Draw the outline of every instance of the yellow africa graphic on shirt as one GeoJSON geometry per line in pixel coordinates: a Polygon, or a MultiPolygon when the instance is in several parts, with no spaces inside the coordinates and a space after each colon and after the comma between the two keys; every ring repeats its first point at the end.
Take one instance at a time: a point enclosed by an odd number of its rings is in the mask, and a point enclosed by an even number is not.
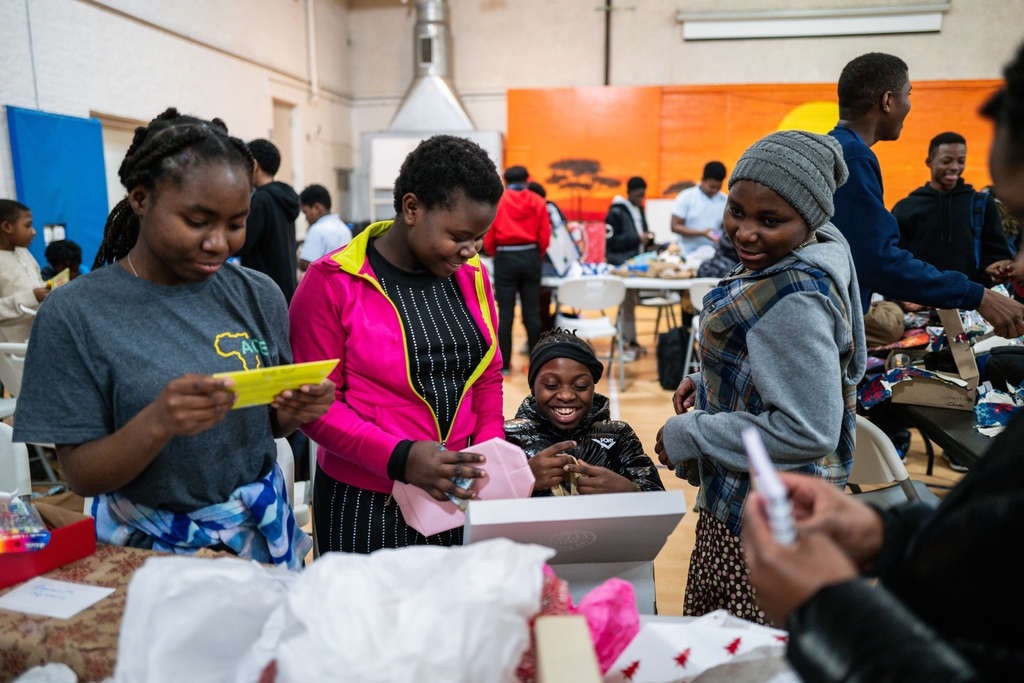
{"type": "Polygon", "coordinates": [[[247,332],[225,332],[217,335],[214,343],[216,352],[224,358],[237,357],[241,364],[243,370],[253,370],[262,367],[260,356],[269,357],[267,344],[263,341],[250,338],[247,332]]]}

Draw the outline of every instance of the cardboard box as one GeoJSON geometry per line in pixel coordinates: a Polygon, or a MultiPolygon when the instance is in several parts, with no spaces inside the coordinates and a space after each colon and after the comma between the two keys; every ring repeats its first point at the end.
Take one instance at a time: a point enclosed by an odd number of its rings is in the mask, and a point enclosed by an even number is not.
{"type": "MultiPolygon", "coordinates": [[[[892,385],[892,402],[906,404],[931,406],[972,411],[979,395],[977,389],[980,377],[973,350],[968,340],[954,341],[965,331],[958,311],[954,309],[942,309],[937,312],[943,325],[958,371],[956,375],[938,372],[934,373],[967,383],[964,387],[957,386],[935,379],[924,377],[916,377],[892,385]]],[[[897,350],[891,353],[887,362],[888,369],[895,354],[904,352],[897,350]]]]}
{"type": "Polygon", "coordinates": [[[609,578],[622,578],[633,585],[640,614],[655,614],[655,594],[653,561],[687,510],[685,497],[682,491],[664,491],[563,497],[542,497],[517,500],[472,501],[468,506],[464,535],[465,545],[501,536],[522,543],[533,543],[553,548],[557,553],[549,562],[557,575],[568,583],[572,597],[577,602],[588,592],[609,578]]]}
{"type": "Polygon", "coordinates": [[[577,683],[601,683],[602,679],[586,619],[581,615],[549,615],[539,617],[533,625],[537,651],[536,683],[563,683],[570,681],[577,683]]]}
{"type": "Polygon", "coordinates": [[[37,507],[43,520],[51,531],[50,541],[45,548],[34,552],[8,553],[0,554],[0,588],[5,588],[42,574],[93,554],[96,550],[95,522],[92,517],[60,508],[40,503],[37,507]]]}

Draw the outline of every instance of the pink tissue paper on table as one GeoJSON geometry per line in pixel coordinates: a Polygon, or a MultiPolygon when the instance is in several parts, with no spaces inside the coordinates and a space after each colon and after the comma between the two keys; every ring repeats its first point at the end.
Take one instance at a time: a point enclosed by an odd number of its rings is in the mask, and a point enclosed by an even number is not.
{"type": "MultiPolygon", "coordinates": [[[[536,480],[522,449],[499,438],[495,438],[488,441],[461,449],[462,452],[477,453],[485,456],[485,462],[474,465],[486,472],[487,476],[480,480],[475,480],[471,486],[478,494],[478,500],[493,500],[530,497],[536,480]]],[[[423,489],[407,483],[394,482],[393,495],[401,510],[407,524],[425,536],[430,536],[464,525],[465,512],[449,500],[441,501],[435,500],[423,489]]]]}
{"type": "Polygon", "coordinates": [[[629,582],[613,577],[593,589],[582,598],[578,606],[571,608],[571,612],[585,615],[602,674],[606,673],[634,638],[640,632],[640,620],[633,588],[629,582]]]}

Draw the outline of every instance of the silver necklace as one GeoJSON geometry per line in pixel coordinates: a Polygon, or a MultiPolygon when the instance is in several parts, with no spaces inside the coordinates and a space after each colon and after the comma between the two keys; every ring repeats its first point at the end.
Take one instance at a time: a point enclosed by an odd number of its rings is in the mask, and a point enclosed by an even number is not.
{"type": "Polygon", "coordinates": [[[137,272],[131,260],[130,255],[130,251],[127,255],[126,253],[126,259],[134,275],[138,278],[140,277],[137,272]]]}

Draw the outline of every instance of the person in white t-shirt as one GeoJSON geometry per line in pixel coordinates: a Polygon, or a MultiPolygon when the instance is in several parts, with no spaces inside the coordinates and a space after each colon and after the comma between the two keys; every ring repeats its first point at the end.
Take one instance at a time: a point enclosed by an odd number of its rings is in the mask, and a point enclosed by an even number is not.
{"type": "Polygon", "coordinates": [[[677,196],[673,204],[671,229],[676,235],[684,256],[687,256],[703,246],[715,247],[722,232],[723,218],[726,205],[726,194],[721,191],[722,184],[726,174],[725,165],[718,161],[710,161],[705,165],[700,184],[682,191],[677,196]]]}
{"type": "Polygon", "coordinates": [[[300,208],[310,226],[300,250],[298,265],[299,270],[304,272],[312,262],[348,244],[352,239],[351,229],[336,214],[330,213],[332,203],[329,192],[323,186],[315,184],[307,187],[300,193],[300,208]]]}

